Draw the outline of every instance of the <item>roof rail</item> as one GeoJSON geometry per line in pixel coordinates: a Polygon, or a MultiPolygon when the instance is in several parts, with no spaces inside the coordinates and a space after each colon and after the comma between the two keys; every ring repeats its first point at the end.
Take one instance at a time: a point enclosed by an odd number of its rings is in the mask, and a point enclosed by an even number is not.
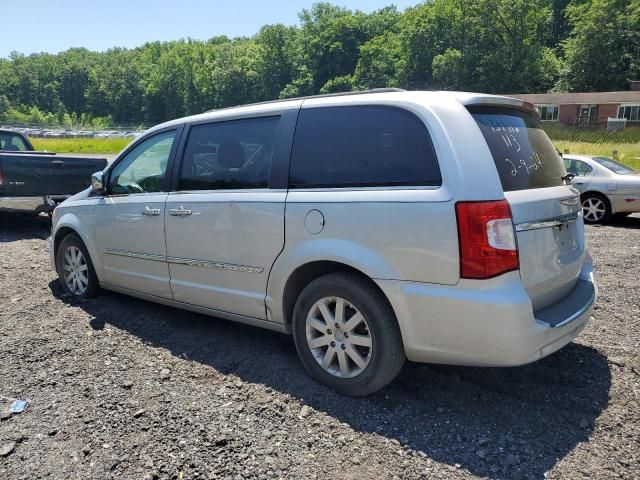
{"type": "Polygon", "coordinates": [[[283,102],[297,100],[305,100],[310,99],[331,97],[346,96],[368,94],[374,93],[397,92],[403,92],[407,90],[399,88],[375,88],[366,90],[358,91],[340,92],[336,93],[322,94],[306,96],[287,98],[257,102],[248,104],[238,105],[209,110],[204,113],[214,112],[234,108],[241,106],[253,106],[283,102]]]}

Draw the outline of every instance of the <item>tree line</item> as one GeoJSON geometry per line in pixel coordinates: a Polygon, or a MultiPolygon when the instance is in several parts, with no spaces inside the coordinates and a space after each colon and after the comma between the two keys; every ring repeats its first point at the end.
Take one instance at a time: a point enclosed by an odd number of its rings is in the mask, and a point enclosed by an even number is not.
{"type": "Polygon", "coordinates": [[[279,98],[383,87],[398,87],[410,89],[456,89],[493,93],[626,90],[629,80],[640,79],[640,0],[430,0],[401,12],[392,6],[368,14],[321,2],[299,13],[300,26],[265,25],[254,36],[231,39],[221,35],[202,42],[191,39],[167,42],[151,42],[134,49],[114,48],[100,53],[77,47],[57,54],[38,53],[26,56],[14,51],[8,59],[0,59],[0,120],[65,124],[154,124],[165,120],[217,108],[279,98]]]}

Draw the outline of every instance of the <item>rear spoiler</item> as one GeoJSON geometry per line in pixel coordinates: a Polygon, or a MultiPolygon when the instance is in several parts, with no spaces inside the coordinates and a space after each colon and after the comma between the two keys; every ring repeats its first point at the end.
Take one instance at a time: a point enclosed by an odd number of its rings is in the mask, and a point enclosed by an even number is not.
{"type": "Polygon", "coordinates": [[[499,96],[489,95],[471,94],[460,99],[461,103],[467,107],[478,106],[490,106],[515,108],[526,112],[534,116],[539,120],[539,113],[533,104],[513,97],[499,96]]]}

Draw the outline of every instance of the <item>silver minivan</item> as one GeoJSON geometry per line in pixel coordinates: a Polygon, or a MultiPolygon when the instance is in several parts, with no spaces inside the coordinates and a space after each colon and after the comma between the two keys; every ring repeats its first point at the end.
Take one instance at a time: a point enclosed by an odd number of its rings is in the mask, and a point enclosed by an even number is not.
{"type": "Polygon", "coordinates": [[[559,155],[542,129],[533,106],[511,98],[470,93],[385,91],[293,99],[219,110],[168,122],[153,128],[129,145],[105,171],[93,175],[93,187],[65,201],[54,211],[50,254],[64,290],[73,295],[91,298],[102,288],[193,311],[292,334],[302,363],[315,379],[345,395],[369,395],[395,378],[405,360],[475,366],[515,366],[535,361],[567,345],[586,326],[597,295],[590,258],[586,252],[579,192],[572,187],[559,155]]]}

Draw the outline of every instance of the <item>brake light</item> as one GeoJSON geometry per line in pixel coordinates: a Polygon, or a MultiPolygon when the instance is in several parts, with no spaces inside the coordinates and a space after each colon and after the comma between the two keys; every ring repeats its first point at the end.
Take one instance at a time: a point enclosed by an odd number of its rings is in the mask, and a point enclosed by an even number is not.
{"type": "Polygon", "coordinates": [[[510,208],[506,200],[497,201],[469,202],[457,202],[456,209],[460,255],[460,272],[461,278],[472,279],[487,279],[519,268],[518,253],[510,208]]]}

